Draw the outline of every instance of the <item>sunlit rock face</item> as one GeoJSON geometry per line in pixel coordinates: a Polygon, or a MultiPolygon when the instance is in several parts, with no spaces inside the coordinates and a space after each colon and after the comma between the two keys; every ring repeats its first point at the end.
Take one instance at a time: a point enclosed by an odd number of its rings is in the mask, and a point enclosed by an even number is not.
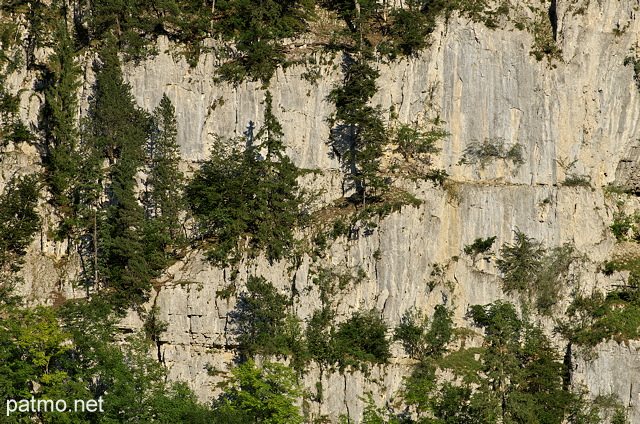
{"type": "MultiPolygon", "coordinates": [[[[618,206],[601,188],[613,183],[640,192],[639,95],[632,66],[625,66],[625,57],[633,55],[640,28],[637,7],[631,2],[609,0],[586,2],[582,8],[570,1],[557,1],[553,15],[558,58],[532,56],[534,35],[506,21],[496,30],[458,15],[439,23],[428,48],[415,57],[376,64],[381,74],[373,101],[387,111],[392,105],[400,122],[424,124],[438,117],[449,135],[439,142],[440,153],[433,157],[433,166],[443,169],[451,176],[444,188],[429,183],[397,179],[394,183],[422,201],[419,207],[407,206],[380,221],[371,234],[350,240],[339,237],[317,263],[305,254],[297,264],[284,261],[272,263],[263,258],[242,261],[234,280],[230,269],[213,268],[199,251],[192,251],[165,272],[150,300],[168,326],[160,341],[160,358],[169,368],[171,378],[186,380],[203,401],[216,396],[221,376],[207,370],[226,370],[233,360],[235,343],[229,317],[249,275],[262,275],[285,293],[296,293],[295,312],[304,322],[320,305],[319,292],[313,282],[314,268],[331,266],[350,271],[364,270],[365,278],[341,291],[334,300],[339,319],[345,319],[355,310],[377,308],[392,329],[412,305],[431,313],[438,303],[454,308],[456,325],[471,327],[465,316],[469,305],[489,303],[497,299],[518,300],[503,294],[494,258],[470,258],[462,249],[476,239],[497,236],[494,247],[511,243],[516,229],[552,248],[569,242],[586,258],[565,292],[605,290],[625,279],[624,272],[606,276],[598,272],[600,264],[614,255],[617,247],[609,229],[618,206]],[[484,165],[460,163],[468,146],[488,140],[500,141],[505,147],[521,146],[522,163],[499,158],[484,165]],[[572,177],[584,178],[591,186],[565,186],[561,183],[572,177]],[[432,284],[435,263],[446,267],[439,284],[432,284]],[[219,294],[233,284],[236,293],[228,297],[219,294]]],[[[125,67],[125,75],[139,106],[152,111],[166,92],[176,109],[183,169],[194,170],[205,159],[216,137],[232,138],[250,134],[262,125],[265,91],[257,81],[232,85],[215,81],[216,69],[222,62],[215,49],[201,56],[196,67],[190,67],[166,39],[159,39],[158,56],[125,67]]],[[[273,95],[274,112],[283,127],[287,152],[297,166],[322,172],[301,178],[302,186],[319,192],[318,208],[350,192],[344,188],[340,164],[328,143],[333,106],[326,97],[341,80],[342,54],[315,53],[321,77],[313,81],[305,78],[306,64],[277,71],[268,88],[273,95]]],[[[362,416],[364,394],[372,391],[379,406],[395,397],[412,365],[399,344],[394,344],[390,364],[372,366],[369,373],[327,373],[312,365],[303,378],[305,388],[315,393],[317,381],[322,383],[323,396],[304,405],[310,417],[362,416]]],[[[26,283],[18,290],[34,303],[84,296],[85,290],[75,284],[83,269],[73,247],[52,240],[48,232],[53,224],[52,211],[43,203],[44,226],[27,255],[22,274],[26,283]]],[[[640,422],[640,360],[635,342],[621,344],[610,341],[597,346],[597,360],[574,353],[574,385],[584,385],[594,395],[615,393],[629,409],[631,422],[640,422]]],[[[2,186],[12,175],[40,170],[39,156],[34,146],[15,146],[0,161],[2,186]]],[[[23,118],[35,125],[42,97],[33,91],[34,75],[21,69],[7,79],[14,92],[21,91],[23,118]]],[[[93,78],[90,56],[82,58],[85,70],[81,95],[85,112],[93,78]]],[[[512,0],[515,10],[549,6],[526,0],[512,0]]],[[[122,326],[137,329],[142,322],[131,317],[122,326]]],[[[538,318],[550,334],[554,324],[550,318],[538,318]]],[[[624,206],[631,213],[639,204],[631,197],[624,206]]],[[[566,342],[554,335],[560,351],[566,350],[566,342]]],[[[556,313],[562,313],[569,301],[556,305],[556,313]]]]}

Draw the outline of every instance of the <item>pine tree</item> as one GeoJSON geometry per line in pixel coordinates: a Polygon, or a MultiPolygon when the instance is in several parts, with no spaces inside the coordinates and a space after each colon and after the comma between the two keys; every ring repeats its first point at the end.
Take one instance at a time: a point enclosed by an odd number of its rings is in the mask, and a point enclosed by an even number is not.
{"type": "Polygon", "coordinates": [[[170,100],[165,94],[152,114],[150,134],[147,143],[148,176],[145,183],[146,189],[143,203],[146,209],[147,223],[145,230],[145,238],[146,254],[150,261],[153,268],[159,269],[164,267],[170,255],[168,251],[169,247],[176,247],[180,245],[184,237],[180,223],[180,215],[184,208],[184,203],[182,193],[184,186],[184,177],[179,168],[179,147],[176,140],[177,136],[177,124],[175,116],[175,110],[170,100]]]}
{"type": "Polygon", "coordinates": [[[36,209],[39,193],[39,177],[35,174],[22,177],[15,177],[11,179],[0,196],[0,272],[7,264],[13,270],[17,269],[20,262],[17,258],[25,254],[25,250],[31,242],[40,225],[40,219],[36,209]]]}

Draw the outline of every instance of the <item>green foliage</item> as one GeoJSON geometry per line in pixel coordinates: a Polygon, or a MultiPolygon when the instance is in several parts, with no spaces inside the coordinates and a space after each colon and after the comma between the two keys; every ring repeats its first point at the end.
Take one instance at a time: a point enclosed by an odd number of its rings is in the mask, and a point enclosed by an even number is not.
{"type": "Polygon", "coordinates": [[[6,75],[0,73],[0,148],[4,147],[10,142],[14,143],[29,142],[34,140],[34,136],[26,125],[21,120],[19,114],[20,99],[18,95],[11,94],[6,86],[6,75]]]}
{"type": "Polygon", "coordinates": [[[322,365],[328,365],[336,363],[339,359],[335,346],[335,341],[333,337],[335,333],[335,320],[334,302],[336,295],[345,290],[351,285],[359,283],[366,276],[361,269],[357,276],[348,271],[341,271],[336,268],[328,268],[320,267],[312,272],[314,276],[312,281],[318,290],[322,308],[314,311],[308,322],[305,332],[306,342],[306,349],[309,357],[322,365]]]}
{"type": "Polygon", "coordinates": [[[614,271],[629,271],[630,273],[626,288],[632,291],[640,286],[640,257],[633,255],[628,255],[619,257],[611,261],[606,262],[603,273],[610,275],[614,271]]]}
{"type": "Polygon", "coordinates": [[[434,312],[430,326],[428,317],[421,312],[413,308],[408,309],[404,314],[399,325],[395,328],[394,335],[394,340],[401,340],[406,352],[412,357],[420,360],[424,360],[428,357],[434,357],[441,356],[446,350],[446,346],[451,340],[453,335],[452,312],[442,305],[437,305],[434,312]]]}
{"type": "Polygon", "coordinates": [[[384,363],[390,356],[390,343],[386,335],[387,331],[387,325],[376,310],[372,310],[363,312],[354,312],[348,320],[339,324],[337,329],[333,335],[334,341],[334,346],[337,351],[337,355],[341,367],[348,365],[355,365],[360,362],[364,361],[384,363]]]}
{"type": "Polygon", "coordinates": [[[614,221],[610,228],[618,242],[632,240],[636,240],[640,239],[640,234],[636,225],[640,220],[640,216],[634,215],[628,215],[623,212],[619,212],[614,215],[614,221]]]}
{"type": "Polygon", "coordinates": [[[504,145],[504,139],[500,138],[487,138],[482,142],[475,141],[471,143],[466,147],[462,158],[458,164],[480,164],[480,167],[483,169],[491,162],[497,159],[509,160],[515,165],[524,163],[522,148],[519,144],[515,144],[508,149],[504,145]]]}
{"type": "Polygon", "coordinates": [[[428,179],[432,181],[437,185],[441,187],[445,187],[445,183],[449,175],[445,170],[439,169],[430,169],[425,176],[428,179]]]}
{"type": "Polygon", "coordinates": [[[94,95],[90,103],[86,132],[93,150],[99,159],[109,161],[106,175],[108,182],[106,191],[109,196],[109,202],[96,212],[99,216],[96,244],[99,248],[98,264],[101,277],[105,284],[114,290],[114,302],[124,306],[143,301],[150,287],[150,281],[157,269],[154,261],[149,261],[151,253],[145,239],[145,212],[137,197],[136,190],[136,176],[145,161],[144,149],[149,127],[148,115],[137,106],[131,94],[130,87],[124,80],[116,52],[110,45],[102,52],[101,63],[97,68],[94,95]]]}
{"type": "Polygon", "coordinates": [[[9,265],[14,270],[18,269],[19,262],[18,258],[26,253],[25,250],[32,241],[36,232],[40,227],[40,218],[36,210],[39,196],[39,179],[37,175],[30,175],[22,177],[13,177],[8,183],[0,197],[0,270],[9,265]]]}
{"type": "Polygon", "coordinates": [[[390,342],[386,335],[388,329],[386,324],[376,310],[354,312],[350,318],[337,325],[334,324],[335,314],[331,307],[327,305],[313,313],[305,332],[308,357],[325,366],[337,364],[342,371],[347,367],[365,367],[364,362],[370,362],[385,363],[390,356],[390,342]]]}
{"type": "Polygon", "coordinates": [[[201,49],[201,42],[210,32],[214,5],[206,1],[185,0],[139,1],[125,0],[117,2],[106,0],[96,0],[90,4],[90,11],[86,24],[86,29],[82,28],[81,39],[85,44],[92,44],[92,41],[103,41],[114,38],[120,51],[124,52],[126,60],[139,60],[156,52],[152,44],[159,35],[164,35],[184,45],[186,51],[196,55],[201,49]]]}
{"type": "Polygon", "coordinates": [[[256,135],[255,140],[247,138],[241,141],[248,145],[242,151],[234,148],[228,151],[221,143],[214,147],[209,158],[196,173],[185,189],[186,200],[199,223],[201,234],[211,239],[210,259],[218,265],[238,261],[243,251],[242,242],[246,240],[251,250],[264,250],[269,260],[278,260],[284,257],[295,243],[293,228],[301,222],[303,217],[300,209],[303,199],[297,181],[299,170],[284,153],[282,129],[272,112],[272,102],[270,92],[265,99],[264,125],[256,135]],[[251,144],[256,140],[261,142],[257,145],[251,144]],[[261,157],[263,150],[267,155],[261,157]]]}
{"type": "Polygon", "coordinates": [[[542,261],[542,267],[538,273],[534,292],[535,298],[535,306],[540,313],[546,314],[550,314],[561,299],[561,294],[562,288],[566,281],[570,281],[574,277],[569,273],[571,265],[576,261],[575,250],[572,245],[567,244],[553,248],[546,254],[542,261]]]}
{"type": "Polygon", "coordinates": [[[529,31],[533,34],[534,38],[531,54],[537,61],[541,61],[545,57],[550,61],[553,59],[562,59],[562,51],[558,46],[555,39],[556,35],[555,30],[549,18],[549,12],[540,12],[534,21],[530,25],[529,31]]]}
{"type": "Polygon", "coordinates": [[[143,328],[146,338],[157,345],[158,351],[158,360],[160,360],[160,337],[162,333],[166,331],[168,327],[168,323],[159,319],[159,309],[154,305],[147,315],[144,321],[143,328]]]}
{"type": "Polygon", "coordinates": [[[559,165],[563,170],[566,176],[564,182],[563,180],[562,185],[572,187],[590,187],[591,185],[589,176],[577,173],[574,168],[577,162],[577,159],[569,162],[568,159],[559,158],[557,161],[559,165]]]}
{"type": "Polygon", "coordinates": [[[487,378],[477,395],[481,401],[492,405],[499,417],[505,422],[526,422],[563,423],[567,405],[575,401],[574,395],[566,389],[562,377],[565,372],[565,365],[558,361],[558,356],[548,339],[540,329],[519,318],[513,304],[497,301],[492,304],[483,306],[475,305],[470,308],[469,315],[477,326],[484,328],[486,332],[485,341],[488,346],[486,351],[482,356],[483,370],[487,378]]]}
{"type": "Polygon", "coordinates": [[[60,360],[70,348],[65,342],[68,336],[60,328],[51,308],[41,307],[27,310],[5,305],[0,305],[0,347],[0,398],[4,403],[5,399],[30,397],[32,388],[34,383],[42,385],[41,392],[47,393],[50,389],[62,383],[67,378],[67,373],[55,367],[56,362],[60,360]]]}
{"type": "MultiPolygon", "coordinates": [[[[57,42],[54,46],[54,52],[49,59],[49,70],[44,77],[47,85],[44,91],[45,100],[40,117],[40,126],[45,134],[46,152],[43,162],[46,169],[45,178],[52,196],[52,202],[61,216],[67,220],[73,220],[78,212],[79,207],[75,198],[78,178],[82,161],[78,145],[80,137],[77,120],[78,106],[77,92],[80,85],[79,78],[81,74],[80,68],[75,62],[75,51],[72,39],[65,24],[59,24],[56,33],[57,42]]],[[[67,223],[60,228],[62,232],[69,230],[67,223]]]]}
{"type": "Polygon", "coordinates": [[[559,329],[563,335],[577,345],[592,347],[603,341],[611,339],[619,342],[640,338],[640,301],[635,289],[629,291],[625,290],[611,292],[606,296],[597,291],[589,296],[578,295],[567,310],[567,320],[559,325],[559,329]]]}
{"type": "Polygon", "coordinates": [[[229,37],[234,37],[240,57],[224,64],[219,70],[224,79],[237,83],[248,77],[262,81],[263,85],[267,85],[278,66],[283,65],[285,61],[284,48],[282,44],[282,39],[292,37],[306,29],[308,20],[313,18],[314,3],[309,0],[268,0],[261,2],[259,6],[248,0],[222,0],[217,2],[216,8],[221,15],[214,25],[220,33],[229,37]]]}
{"type": "Polygon", "coordinates": [[[423,358],[410,377],[405,377],[405,386],[402,394],[405,402],[417,416],[417,420],[409,422],[436,424],[465,423],[493,424],[497,422],[561,424],[566,422],[578,424],[593,424],[602,422],[599,413],[607,409],[615,411],[615,403],[607,406],[600,401],[587,401],[584,393],[572,393],[567,384],[568,367],[559,360],[560,356],[542,330],[519,316],[513,304],[507,302],[497,301],[488,305],[472,305],[467,315],[475,325],[484,329],[485,334],[483,347],[464,349],[464,341],[461,349],[441,356],[423,358]],[[454,381],[438,381],[438,368],[449,370],[459,378],[454,381]]]}
{"type": "Polygon", "coordinates": [[[235,310],[230,317],[234,326],[240,353],[248,357],[258,354],[269,355],[289,355],[294,354],[298,335],[297,324],[288,311],[292,303],[284,294],[280,294],[274,286],[263,277],[250,276],[247,282],[247,292],[240,295],[235,310]]]}
{"type": "Polygon", "coordinates": [[[426,164],[430,164],[430,160],[428,155],[437,153],[441,150],[435,146],[435,143],[448,135],[445,131],[438,129],[430,131],[423,131],[406,124],[400,124],[395,133],[392,142],[397,145],[397,151],[401,153],[406,160],[412,159],[416,159],[426,164]]]}
{"type": "Polygon", "coordinates": [[[408,56],[414,55],[423,49],[427,46],[427,37],[433,31],[433,27],[427,22],[427,16],[419,10],[410,8],[408,9],[396,9],[392,11],[391,16],[390,33],[395,49],[399,50],[403,55],[408,56]]]}
{"type": "Polygon", "coordinates": [[[143,204],[146,210],[146,222],[145,233],[146,255],[152,263],[152,268],[157,269],[165,268],[168,260],[176,256],[169,250],[182,246],[185,238],[181,224],[181,214],[186,207],[182,193],[184,186],[184,176],[179,169],[179,147],[176,140],[177,136],[177,125],[174,108],[168,97],[164,94],[158,107],[154,110],[151,120],[150,135],[147,142],[147,161],[149,165],[143,200],[143,204]]]}
{"type": "Polygon", "coordinates": [[[336,112],[333,121],[335,125],[332,131],[332,144],[335,154],[342,160],[345,171],[353,183],[362,200],[362,204],[366,205],[367,196],[387,187],[385,180],[379,175],[380,165],[380,160],[383,154],[382,148],[388,143],[388,136],[383,122],[380,108],[369,106],[368,102],[377,91],[376,80],[379,76],[379,72],[372,68],[362,55],[358,60],[349,59],[345,65],[343,85],[335,88],[329,93],[329,100],[336,105],[336,112]]]}
{"type": "Polygon", "coordinates": [[[291,424],[302,423],[304,420],[296,404],[296,399],[301,393],[293,370],[281,364],[265,362],[259,368],[251,359],[231,370],[232,375],[226,383],[224,391],[213,404],[213,422],[233,424],[257,423],[272,424],[291,424]]]}
{"type": "Polygon", "coordinates": [[[548,251],[538,242],[528,237],[516,229],[514,245],[504,245],[500,250],[501,257],[495,262],[502,274],[503,288],[506,292],[516,291],[525,296],[526,302],[532,302],[539,312],[545,314],[550,314],[554,306],[559,302],[565,280],[570,277],[569,270],[575,259],[573,247],[568,244],[554,248],[548,251]]]}
{"type": "Polygon", "coordinates": [[[4,404],[6,399],[66,399],[102,399],[103,412],[68,412],[64,414],[44,413],[14,415],[1,422],[31,422],[35,419],[45,423],[111,423],[134,420],[141,422],[182,423],[211,423],[211,413],[196,401],[195,395],[182,383],[165,384],[166,372],[159,363],[148,356],[149,345],[141,337],[130,337],[122,343],[116,344],[114,338],[115,333],[114,318],[104,303],[80,301],[75,304],[64,305],[57,313],[52,308],[44,307],[19,309],[5,303],[0,305],[0,387],[0,398],[4,404]]]}
{"type": "Polygon", "coordinates": [[[591,181],[589,176],[583,175],[573,174],[569,174],[565,179],[561,185],[572,187],[591,187],[591,181]]]}
{"type": "Polygon", "coordinates": [[[520,231],[516,229],[514,243],[505,245],[500,249],[501,258],[496,261],[497,266],[503,275],[503,289],[507,292],[517,291],[522,292],[528,292],[534,284],[537,277],[537,273],[541,266],[545,251],[540,243],[529,237],[520,231]]]}
{"type": "Polygon", "coordinates": [[[479,254],[488,252],[491,248],[495,242],[496,236],[492,236],[485,239],[479,238],[475,239],[473,243],[464,247],[464,252],[468,255],[475,256],[479,254]]]}

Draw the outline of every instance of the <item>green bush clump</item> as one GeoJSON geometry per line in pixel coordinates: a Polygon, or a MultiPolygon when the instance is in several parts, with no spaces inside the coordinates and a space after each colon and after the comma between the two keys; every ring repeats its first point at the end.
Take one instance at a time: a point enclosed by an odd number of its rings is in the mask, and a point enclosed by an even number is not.
{"type": "Polygon", "coordinates": [[[564,282],[569,277],[568,273],[571,265],[575,260],[573,247],[569,245],[564,245],[550,250],[544,249],[541,243],[516,230],[514,243],[505,245],[500,250],[501,257],[496,261],[498,268],[502,274],[503,290],[508,293],[515,291],[525,296],[525,300],[532,303],[540,313],[549,314],[560,299],[564,282]]]}
{"type": "Polygon", "coordinates": [[[390,356],[390,342],[386,335],[388,328],[378,311],[373,310],[362,312],[354,312],[352,316],[346,321],[339,324],[337,329],[333,335],[333,341],[341,367],[348,365],[354,365],[360,362],[374,362],[385,363],[390,356]]]}
{"type": "Polygon", "coordinates": [[[562,183],[562,185],[570,187],[591,187],[591,180],[589,176],[585,175],[581,175],[572,173],[568,175],[562,183]]]}
{"type": "Polygon", "coordinates": [[[421,11],[411,7],[411,3],[416,3],[409,1],[409,9],[395,9],[391,14],[390,32],[393,48],[390,53],[393,58],[395,51],[397,51],[406,56],[414,55],[418,52],[425,48],[428,44],[427,40],[429,35],[433,30],[433,25],[428,20],[426,15],[421,11]]]}
{"type": "Polygon", "coordinates": [[[424,131],[407,124],[400,124],[394,131],[391,141],[397,145],[396,151],[402,154],[405,160],[416,159],[428,165],[431,161],[429,155],[437,153],[441,150],[436,147],[436,142],[449,135],[446,131],[439,129],[440,128],[430,131],[424,131]]]}
{"type": "Polygon", "coordinates": [[[446,345],[451,341],[453,334],[452,312],[442,305],[437,305],[431,320],[421,312],[413,308],[408,309],[404,314],[399,325],[395,328],[394,335],[394,340],[401,340],[406,353],[415,359],[424,360],[428,357],[433,357],[442,355],[446,350],[446,345]]]}
{"type": "Polygon", "coordinates": [[[482,169],[483,169],[491,162],[497,159],[508,160],[517,165],[524,163],[523,150],[521,145],[515,144],[507,149],[504,144],[504,139],[500,138],[487,138],[480,142],[474,141],[467,146],[461,159],[458,164],[475,164],[479,163],[482,169]]]}
{"type": "Polygon", "coordinates": [[[597,291],[588,296],[580,295],[576,296],[566,313],[567,319],[558,326],[558,331],[575,344],[587,347],[593,347],[602,342],[610,339],[621,342],[640,338],[640,295],[637,288],[627,287],[609,293],[605,295],[597,291]]]}
{"type": "Polygon", "coordinates": [[[637,225],[640,220],[640,217],[636,215],[629,215],[622,212],[614,214],[614,221],[610,228],[618,242],[632,240],[638,241],[640,234],[637,225]]]}
{"type": "Polygon", "coordinates": [[[493,245],[493,244],[497,236],[493,236],[485,239],[479,238],[475,239],[473,243],[464,247],[465,254],[475,256],[481,253],[485,253],[489,251],[493,245]]]}
{"type": "Polygon", "coordinates": [[[293,302],[286,295],[279,293],[272,283],[267,281],[264,277],[250,276],[246,284],[247,291],[240,295],[235,309],[230,315],[230,320],[234,327],[234,332],[237,338],[239,352],[246,357],[251,357],[256,354],[271,355],[290,355],[296,352],[296,348],[299,341],[299,325],[296,318],[288,312],[293,302]]]}
{"type": "Polygon", "coordinates": [[[328,305],[313,313],[306,330],[306,344],[309,359],[313,359],[324,366],[336,365],[342,370],[348,367],[363,368],[366,362],[385,363],[390,356],[390,341],[387,336],[388,327],[377,310],[361,311],[354,312],[350,318],[336,325],[334,322],[335,318],[335,311],[328,305]]]}
{"type": "Polygon", "coordinates": [[[264,123],[253,139],[247,138],[240,140],[246,147],[229,149],[221,143],[215,145],[209,158],[195,174],[185,189],[186,201],[198,223],[201,236],[210,242],[209,257],[214,263],[221,265],[237,262],[247,248],[251,251],[264,251],[269,260],[280,260],[290,252],[295,243],[293,229],[303,221],[303,215],[300,209],[303,199],[297,180],[300,172],[284,152],[282,128],[272,112],[272,96],[266,92],[264,123]]]}

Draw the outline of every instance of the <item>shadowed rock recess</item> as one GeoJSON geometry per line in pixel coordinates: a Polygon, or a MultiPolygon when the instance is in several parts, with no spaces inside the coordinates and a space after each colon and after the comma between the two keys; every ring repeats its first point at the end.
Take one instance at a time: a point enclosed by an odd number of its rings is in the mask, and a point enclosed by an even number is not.
{"type": "MultiPolygon", "coordinates": [[[[357,5],[358,14],[344,20],[346,2],[325,9],[318,4],[305,29],[281,40],[284,57],[268,80],[247,76],[233,82],[220,73],[221,65],[245,63],[232,39],[204,38],[193,55],[171,27],[151,40],[154,53],[128,60],[120,50],[121,77],[135,109],[164,135],[169,133],[154,112],[166,94],[175,115],[176,166],[187,186],[208,169],[218,169],[208,182],[214,191],[239,174],[253,172],[265,184],[256,193],[223,195],[218,205],[246,198],[245,217],[198,214],[187,197],[166,240],[148,237],[138,224],[121,224],[136,214],[152,223],[170,208],[153,196],[149,177],[158,161],[144,141],[144,155],[129,172],[135,206],[126,206],[117,183],[130,147],[104,141],[92,121],[109,41],[83,42],[82,37],[94,37],[81,6],[66,13],[74,40],[77,92],[74,122],[78,147],[92,142],[95,150],[79,152],[83,164],[101,149],[109,153],[96,159],[95,198],[84,188],[74,192],[78,202],[55,201],[51,139],[46,116],[49,88],[63,82],[46,78],[64,68],[52,65],[57,42],[54,36],[34,46],[27,36],[32,16],[7,6],[2,12],[3,30],[18,15],[16,39],[3,38],[3,100],[15,95],[20,107],[13,115],[3,109],[0,148],[0,191],[7,200],[22,175],[39,174],[38,229],[23,250],[2,241],[0,256],[1,284],[11,279],[25,309],[43,305],[57,312],[73,302],[115,296],[120,310],[112,346],[126,346],[126,336],[146,333],[148,357],[161,365],[170,381],[184,381],[205,406],[216,405],[232,370],[252,358],[259,365],[276,361],[294,369],[299,389],[292,397],[302,422],[531,423],[591,422],[566,409],[559,417],[540,418],[535,406],[519,406],[516,395],[531,394],[534,405],[563,392],[583,412],[598,405],[601,422],[640,422],[640,72],[640,12],[637,2],[610,0],[508,0],[504,2],[461,2],[424,20],[426,45],[406,55],[389,56],[379,39],[392,39],[393,10],[429,10],[429,3],[357,5]],[[287,156],[298,169],[296,195],[304,196],[289,224],[260,218],[280,211],[271,183],[282,175],[287,156]],[[349,63],[365,64],[378,74],[371,96],[357,93],[367,106],[341,112],[335,91],[348,86],[349,63]],[[108,258],[137,254],[134,247],[102,255],[128,242],[138,233],[143,246],[160,246],[158,256],[145,256],[148,278],[137,285],[137,263],[123,259],[120,278],[108,258]],[[402,125],[433,137],[428,151],[403,149],[398,135],[402,125]],[[406,311],[428,318],[416,347],[402,337],[401,325],[423,326],[406,311]],[[283,240],[283,251],[269,251],[270,241],[260,240],[261,222],[273,226],[270,236],[283,240]],[[237,218],[246,224],[237,240],[221,240],[237,218]],[[228,172],[220,163],[230,157],[254,164],[228,172]],[[440,322],[454,328],[439,346],[436,324],[440,322]],[[516,316],[498,318],[498,306],[515,305],[516,316]],[[233,246],[215,261],[210,252],[228,241],[233,246]],[[381,122],[380,145],[365,129],[381,122]],[[499,319],[519,321],[520,330],[504,330],[499,319]],[[543,356],[557,368],[530,368],[543,356]],[[22,122],[31,137],[18,138],[15,122],[22,122]],[[435,312],[444,305],[451,320],[438,321],[435,312]],[[443,399],[456,399],[460,409],[451,413],[443,399]],[[293,242],[277,229],[288,224],[293,242]],[[376,11],[367,20],[359,15],[369,7],[376,11]],[[417,383],[418,370],[433,374],[417,383]],[[516,349],[513,359],[501,356],[504,350],[516,349]],[[383,324],[383,332],[372,338],[376,324],[383,324]],[[336,141],[337,128],[343,128],[344,140],[336,141]],[[425,399],[416,401],[415,382],[425,399]],[[372,162],[365,155],[380,148],[372,162]]],[[[18,231],[7,222],[0,230],[2,238],[18,231]]],[[[9,209],[8,202],[0,199],[0,218],[9,209]]],[[[192,196],[202,199],[209,194],[194,189],[192,196]]],[[[32,12],[40,2],[26,2],[32,12]]],[[[83,167],[74,175],[90,175],[83,167]]]]}

